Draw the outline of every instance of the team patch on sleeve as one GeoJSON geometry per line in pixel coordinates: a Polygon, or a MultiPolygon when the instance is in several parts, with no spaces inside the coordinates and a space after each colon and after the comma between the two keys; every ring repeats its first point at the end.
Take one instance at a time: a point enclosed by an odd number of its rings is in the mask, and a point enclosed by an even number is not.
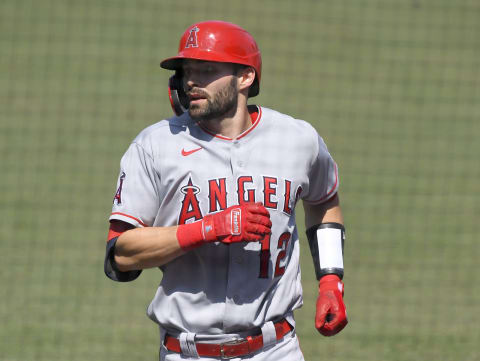
{"type": "Polygon", "coordinates": [[[122,192],[123,183],[126,176],[125,172],[122,172],[119,178],[119,185],[115,194],[113,201],[114,204],[120,205],[122,202],[121,194],[122,192]]]}

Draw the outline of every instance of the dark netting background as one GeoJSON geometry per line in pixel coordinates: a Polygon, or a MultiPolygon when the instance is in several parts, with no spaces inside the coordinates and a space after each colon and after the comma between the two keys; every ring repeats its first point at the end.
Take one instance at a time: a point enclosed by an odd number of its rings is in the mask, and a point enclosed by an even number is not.
{"type": "MultiPolygon", "coordinates": [[[[480,279],[479,275],[480,159],[480,2],[473,0],[258,1],[112,0],[4,0],[0,2],[0,284],[0,360],[156,360],[159,339],[156,327],[144,314],[162,274],[157,270],[147,271],[133,284],[116,284],[104,277],[102,264],[108,221],[121,156],[140,129],[172,114],[165,87],[170,73],[158,67],[160,60],[175,53],[180,35],[193,21],[219,19],[235,22],[249,30],[257,40],[263,55],[262,91],[253,101],[311,122],[324,138],[340,167],[341,195],[347,228],[345,294],[350,325],[335,338],[324,338],[314,330],[313,315],[317,290],[307,244],[301,240],[305,305],[296,315],[302,349],[308,361],[480,360],[480,279]]],[[[304,234],[302,208],[298,207],[300,234],[304,234]]]]}

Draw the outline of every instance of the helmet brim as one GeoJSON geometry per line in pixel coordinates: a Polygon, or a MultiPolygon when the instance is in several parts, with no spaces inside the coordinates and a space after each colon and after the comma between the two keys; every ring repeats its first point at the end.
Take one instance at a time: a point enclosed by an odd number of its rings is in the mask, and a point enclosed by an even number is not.
{"type": "Polygon", "coordinates": [[[168,58],[160,62],[160,67],[165,68],[163,69],[174,70],[181,69],[182,61],[186,58],[176,56],[174,57],[168,58]]]}

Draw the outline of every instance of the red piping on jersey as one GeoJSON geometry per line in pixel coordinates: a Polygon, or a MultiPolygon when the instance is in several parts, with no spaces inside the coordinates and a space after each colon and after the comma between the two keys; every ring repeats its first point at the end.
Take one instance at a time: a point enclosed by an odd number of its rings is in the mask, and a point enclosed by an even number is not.
{"type": "Polygon", "coordinates": [[[148,225],[144,223],[140,220],[139,219],[124,213],[118,212],[114,212],[110,215],[119,215],[124,216],[130,218],[134,220],[144,227],[148,227],[148,225]]]}
{"type": "Polygon", "coordinates": [[[132,224],[125,221],[116,219],[112,219],[110,222],[110,225],[107,240],[108,238],[108,241],[112,240],[113,238],[117,238],[126,231],[134,228],[136,227],[132,224]]]}
{"type": "Polygon", "coordinates": [[[110,226],[107,237],[108,242],[109,241],[114,238],[117,237],[119,237],[125,231],[117,231],[113,229],[112,230],[112,226],[110,226]]]}
{"type": "Polygon", "coordinates": [[[250,114],[252,121],[252,126],[248,129],[242,134],[235,139],[239,139],[245,136],[249,133],[258,125],[261,118],[262,113],[261,108],[260,106],[257,106],[257,111],[252,111],[250,114]]]}
{"type": "Polygon", "coordinates": [[[331,190],[323,197],[317,201],[314,202],[315,204],[322,203],[324,200],[329,198],[334,190],[336,189],[338,182],[338,172],[336,163],[334,163],[335,167],[335,182],[331,190]]]}
{"type": "MultiPolygon", "coordinates": [[[[261,118],[262,112],[261,107],[259,106],[255,106],[256,111],[255,109],[250,112],[250,116],[252,121],[252,126],[249,128],[243,133],[239,135],[236,139],[238,139],[242,138],[252,131],[259,123],[261,118]]],[[[229,141],[233,141],[234,139],[217,134],[214,133],[205,128],[202,124],[198,123],[199,126],[202,130],[210,135],[220,139],[229,141]]]]}

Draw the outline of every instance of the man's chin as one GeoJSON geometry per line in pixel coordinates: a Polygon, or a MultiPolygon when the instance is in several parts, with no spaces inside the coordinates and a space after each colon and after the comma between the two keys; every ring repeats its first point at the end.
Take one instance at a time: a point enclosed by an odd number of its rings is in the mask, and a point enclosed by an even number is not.
{"type": "Polygon", "coordinates": [[[190,117],[195,120],[202,120],[206,114],[205,110],[204,112],[200,107],[194,107],[190,106],[188,110],[190,117]]]}
{"type": "Polygon", "coordinates": [[[221,118],[232,112],[233,106],[232,108],[216,109],[215,107],[205,106],[207,107],[200,106],[197,104],[190,104],[188,111],[191,118],[196,121],[209,121],[215,119],[221,118]]]}

